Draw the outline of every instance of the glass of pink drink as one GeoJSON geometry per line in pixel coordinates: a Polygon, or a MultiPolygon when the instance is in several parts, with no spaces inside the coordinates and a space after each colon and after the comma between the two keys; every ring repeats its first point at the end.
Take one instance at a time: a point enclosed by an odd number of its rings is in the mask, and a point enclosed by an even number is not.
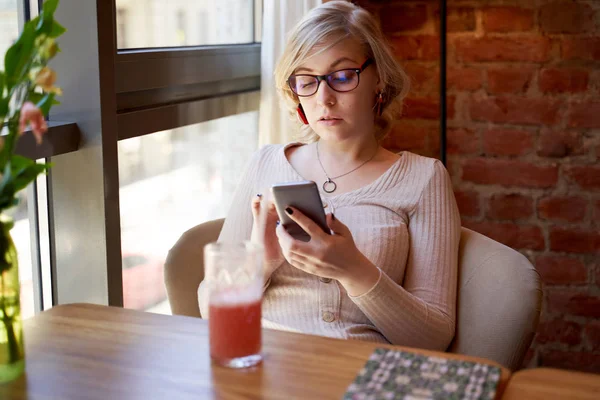
{"type": "Polygon", "coordinates": [[[208,284],[209,320],[209,331],[210,353],[212,361],[220,365],[235,368],[241,368],[253,366],[262,361],[261,350],[261,310],[263,282],[263,253],[262,246],[249,242],[239,243],[212,243],[206,246],[204,250],[206,278],[208,284]]]}

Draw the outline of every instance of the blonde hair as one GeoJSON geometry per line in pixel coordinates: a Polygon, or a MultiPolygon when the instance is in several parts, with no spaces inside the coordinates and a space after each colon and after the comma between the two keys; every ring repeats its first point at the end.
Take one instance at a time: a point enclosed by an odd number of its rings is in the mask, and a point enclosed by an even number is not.
{"type": "MultiPolygon", "coordinates": [[[[310,52],[316,47],[332,40],[331,44],[319,50],[316,54],[323,52],[347,38],[356,39],[363,45],[367,56],[373,58],[380,79],[384,85],[383,90],[382,116],[375,115],[375,136],[377,140],[383,139],[389,132],[394,118],[400,115],[402,108],[402,102],[408,91],[410,82],[408,77],[394,56],[374,17],[365,10],[344,0],[326,2],[311,10],[290,32],[285,49],[277,64],[275,71],[276,88],[280,97],[287,106],[291,118],[298,121],[296,111],[300,99],[289,88],[287,81],[301,63],[306,61],[310,52]]],[[[306,142],[315,142],[319,136],[307,125],[300,125],[300,139],[306,142]]]]}

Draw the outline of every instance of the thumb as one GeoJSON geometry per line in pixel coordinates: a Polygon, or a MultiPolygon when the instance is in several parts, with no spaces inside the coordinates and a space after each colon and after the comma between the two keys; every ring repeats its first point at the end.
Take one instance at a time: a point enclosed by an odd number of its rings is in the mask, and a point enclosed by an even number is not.
{"type": "Polygon", "coordinates": [[[339,235],[346,236],[349,232],[349,230],[347,226],[337,219],[333,213],[330,213],[326,215],[326,221],[329,227],[334,233],[339,235]]]}

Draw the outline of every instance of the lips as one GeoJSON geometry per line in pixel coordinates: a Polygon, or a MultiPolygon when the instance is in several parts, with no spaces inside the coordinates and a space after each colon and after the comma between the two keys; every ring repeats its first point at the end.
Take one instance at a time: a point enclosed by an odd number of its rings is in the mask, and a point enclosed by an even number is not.
{"type": "Polygon", "coordinates": [[[319,121],[326,121],[341,120],[341,118],[330,116],[324,116],[319,119],[319,121]]]}

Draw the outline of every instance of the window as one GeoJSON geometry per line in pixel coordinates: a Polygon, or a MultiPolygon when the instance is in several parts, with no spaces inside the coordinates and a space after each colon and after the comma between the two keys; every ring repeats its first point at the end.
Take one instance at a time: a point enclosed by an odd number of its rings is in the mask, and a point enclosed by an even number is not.
{"type": "MultiPolygon", "coordinates": [[[[52,293],[49,278],[50,270],[48,248],[47,204],[44,200],[46,196],[45,176],[40,176],[35,183],[18,193],[19,202],[17,206],[7,210],[6,214],[14,220],[14,226],[10,232],[17,249],[18,255],[20,290],[21,316],[25,319],[29,318],[42,309],[49,308],[52,302],[52,293]],[[42,286],[46,297],[45,305],[43,302],[42,286]]],[[[28,18],[33,18],[38,15],[37,0],[0,0],[0,55],[4,55],[9,47],[15,42],[24,23],[28,18]]]]}
{"type": "Polygon", "coordinates": [[[170,313],[163,281],[163,267],[168,251],[185,231],[200,223],[225,216],[228,209],[243,168],[257,147],[258,139],[258,112],[254,111],[230,116],[188,126],[124,140],[119,142],[119,158],[121,229],[121,237],[123,261],[123,298],[125,307],[164,313],[170,313]]]}
{"type": "Polygon", "coordinates": [[[116,0],[117,7],[127,15],[126,25],[117,23],[117,36],[120,49],[143,48],[155,48],[181,46],[197,46],[254,43],[254,0],[180,0],[162,1],[140,0],[116,0]],[[206,15],[206,20],[198,19],[191,24],[186,22],[187,17],[202,15],[206,15]],[[198,27],[192,24],[205,26],[202,35],[197,35],[198,27]],[[125,42],[124,39],[126,32],[130,33],[125,42]]]}
{"type": "Polygon", "coordinates": [[[42,286],[45,306],[47,290],[52,289],[47,297],[55,304],[88,302],[162,312],[170,310],[164,300],[163,265],[167,250],[185,230],[205,220],[224,216],[228,205],[227,196],[235,190],[238,177],[231,168],[241,169],[257,145],[257,116],[260,82],[260,46],[256,30],[260,23],[259,0],[118,0],[90,2],[72,0],[60,2],[58,13],[67,32],[59,42],[62,52],[53,62],[65,95],[60,98],[61,105],[52,109],[51,121],[65,121],[69,139],[63,150],[45,155],[53,165],[48,178],[48,190],[38,192],[37,197],[48,195],[40,204],[48,204],[46,220],[50,230],[46,233],[40,228],[40,236],[47,235],[49,245],[41,247],[42,280],[48,278],[52,285],[42,286]],[[82,18],[97,20],[97,30],[81,23],[82,18]],[[211,194],[199,193],[198,186],[211,188],[211,194]],[[45,256],[50,268],[44,269],[45,256]]]}
{"type": "Polygon", "coordinates": [[[117,37],[117,44],[118,48],[128,48],[128,43],[127,39],[128,35],[127,27],[128,25],[127,10],[123,8],[119,8],[117,11],[117,30],[119,34],[117,37]]]}
{"type": "Polygon", "coordinates": [[[0,0],[0,54],[5,54],[7,50],[17,38],[19,33],[19,21],[17,5],[18,0],[0,0]]]}

